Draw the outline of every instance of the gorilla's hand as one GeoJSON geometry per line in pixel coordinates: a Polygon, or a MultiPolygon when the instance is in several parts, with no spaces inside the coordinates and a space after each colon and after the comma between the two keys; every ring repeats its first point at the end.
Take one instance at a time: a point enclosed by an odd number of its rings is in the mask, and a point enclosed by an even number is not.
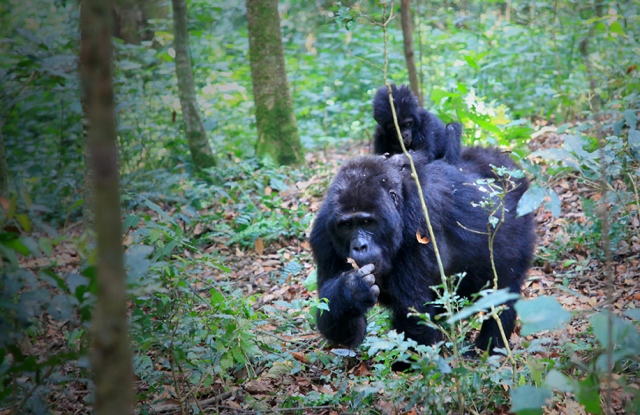
{"type": "Polygon", "coordinates": [[[351,298],[353,302],[352,306],[364,312],[375,304],[377,301],[380,291],[379,287],[375,284],[375,277],[373,274],[375,268],[374,264],[367,264],[359,269],[346,273],[343,277],[346,285],[349,289],[351,298]]]}

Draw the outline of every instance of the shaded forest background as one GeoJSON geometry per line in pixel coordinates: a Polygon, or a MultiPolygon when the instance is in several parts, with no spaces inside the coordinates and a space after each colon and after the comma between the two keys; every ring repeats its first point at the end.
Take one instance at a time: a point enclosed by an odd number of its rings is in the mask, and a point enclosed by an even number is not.
{"type": "MultiPolygon", "coordinates": [[[[514,360],[497,357],[458,362],[444,348],[418,347],[389,330],[385,311],[373,309],[367,339],[356,357],[343,357],[318,336],[314,323],[316,300],[313,265],[305,236],[330,179],[344,158],[368,153],[374,122],[370,111],[373,92],[385,82],[410,83],[404,53],[399,3],[278,1],[284,65],[304,161],[301,166],[287,166],[259,154],[245,5],[214,1],[188,0],[188,45],[198,110],[215,160],[207,169],[194,166],[178,88],[173,14],[170,3],[120,0],[114,5],[113,72],[130,337],[133,362],[136,413],[455,413],[463,395],[468,413],[640,413],[638,309],[640,305],[640,133],[637,126],[640,107],[640,5],[637,0],[411,1],[417,79],[425,106],[444,120],[464,123],[463,144],[497,145],[512,152],[533,180],[523,208],[537,213],[539,245],[524,297],[543,301],[520,313],[524,324],[543,323],[514,337],[514,360]],[[392,373],[389,363],[410,352],[423,358],[420,370],[407,374],[392,373]],[[383,12],[396,15],[383,32],[383,12]],[[385,33],[389,80],[384,80],[385,33]]],[[[80,9],[76,1],[10,0],[0,6],[0,162],[0,250],[2,269],[0,304],[0,413],[90,413],[96,400],[89,354],[96,293],[96,250],[86,211],[85,115],[78,72],[80,9]]],[[[479,327],[478,316],[453,331],[479,327]]]]}

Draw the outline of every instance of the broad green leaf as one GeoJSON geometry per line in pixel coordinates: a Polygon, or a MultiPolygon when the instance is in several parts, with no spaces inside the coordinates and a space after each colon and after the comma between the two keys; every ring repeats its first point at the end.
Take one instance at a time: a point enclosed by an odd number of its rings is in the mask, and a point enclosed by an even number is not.
{"type": "Polygon", "coordinates": [[[489,310],[491,307],[495,307],[505,303],[511,300],[519,298],[519,295],[508,291],[508,289],[501,289],[482,297],[469,306],[464,308],[457,313],[448,318],[446,322],[449,324],[461,320],[481,311],[489,310]]]}
{"type": "Polygon", "coordinates": [[[602,413],[602,409],[600,405],[600,395],[598,386],[595,382],[594,377],[588,375],[585,379],[578,381],[575,389],[575,393],[579,403],[584,405],[586,411],[591,414],[598,414],[602,413]]]}
{"type": "Polygon", "coordinates": [[[640,148],[640,131],[634,129],[629,131],[628,140],[629,146],[633,148],[640,148]]]}
{"type": "Polygon", "coordinates": [[[625,32],[623,27],[620,23],[620,22],[616,20],[610,26],[610,31],[611,33],[615,33],[624,36],[625,34],[625,32]]]}
{"type": "Polygon", "coordinates": [[[25,232],[30,233],[31,231],[31,221],[27,214],[21,213],[16,215],[16,219],[17,219],[20,225],[25,232]]]}
{"type": "Polygon", "coordinates": [[[38,244],[40,249],[45,255],[46,256],[50,256],[52,253],[53,247],[50,239],[45,237],[40,237],[38,240],[38,244]]]}
{"type": "Polygon", "coordinates": [[[569,151],[577,156],[579,160],[585,161],[588,160],[592,161],[598,158],[597,153],[590,153],[584,150],[584,148],[588,143],[583,135],[566,135],[564,138],[563,148],[569,151]]]}
{"type": "Polygon", "coordinates": [[[470,119],[482,128],[486,130],[494,133],[499,135],[502,133],[500,129],[492,123],[490,117],[481,115],[473,112],[469,112],[468,115],[470,119]]]}
{"type": "Polygon", "coordinates": [[[280,179],[274,177],[270,179],[270,187],[274,189],[274,190],[281,191],[285,190],[289,187],[285,182],[280,179]]]}
{"type": "Polygon", "coordinates": [[[624,119],[627,125],[631,128],[635,130],[635,129],[637,125],[638,118],[636,112],[637,111],[626,109],[623,113],[624,119]]]}
{"type": "Polygon", "coordinates": [[[468,56],[464,56],[465,61],[474,69],[477,70],[479,69],[477,61],[471,56],[467,55],[468,56]]]}
{"type": "Polygon", "coordinates": [[[553,330],[563,325],[569,321],[572,314],[565,310],[557,301],[554,296],[544,296],[529,300],[520,300],[515,304],[515,308],[522,322],[522,326],[521,335],[524,336],[538,332],[548,330],[553,330]]]}
{"type": "Polygon", "coordinates": [[[517,216],[523,216],[530,213],[534,211],[543,203],[546,191],[546,189],[534,183],[529,188],[522,196],[518,203],[517,210],[517,216]]]}
{"type": "Polygon", "coordinates": [[[635,308],[637,309],[630,309],[625,311],[624,314],[637,322],[640,322],[640,308],[635,308]]]}
{"type": "Polygon", "coordinates": [[[535,415],[542,414],[542,408],[546,403],[546,401],[552,397],[552,392],[550,389],[542,387],[540,388],[528,385],[524,385],[517,388],[518,389],[511,390],[510,394],[512,403],[511,411],[521,415],[535,415]]]}
{"type": "Polygon", "coordinates": [[[547,375],[545,380],[545,384],[550,387],[558,390],[564,392],[573,392],[575,387],[575,381],[557,370],[553,369],[547,375]]]}
{"type": "Polygon", "coordinates": [[[224,297],[219,291],[214,288],[213,287],[210,291],[211,296],[210,301],[211,305],[214,306],[224,303],[224,297]]]}
{"type": "Polygon", "coordinates": [[[124,220],[123,223],[123,230],[125,231],[135,226],[139,223],[139,219],[137,215],[127,215],[124,220]]]}
{"type": "MultiPolygon", "coordinates": [[[[613,314],[611,321],[611,327],[613,344],[612,357],[612,364],[625,357],[631,357],[636,356],[640,347],[640,334],[634,324],[613,314]]],[[[609,334],[609,323],[606,312],[601,312],[593,315],[591,321],[595,338],[605,350],[608,346],[609,334]]],[[[596,362],[596,367],[603,371],[607,370],[608,357],[606,353],[599,356],[596,362]]]]}
{"type": "Polygon", "coordinates": [[[173,224],[175,224],[174,220],[165,212],[163,211],[161,207],[153,202],[146,198],[143,198],[143,200],[148,207],[157,213],[167,221],[173,224]]]}
{"type": "Polygon", "coordinates": [[[314,269],[314,270],[310,272],[304,281],[304,284],[308,291],[313,291],[317,289],[317,269],[314,269]]]}
{"type": "Polygon", "coordinates": [[[19,239],[14,239],[4,243],[4,245],[18,252],[24,256],[28,256],[30,251],[28,247],[25,245],[23,240],[19,239]]]}
{"type": "Polygon", "coordinates": [[[373,340],[371,345],[367,353],[368,353],[369,356],[374,356],[378,351],[383,350],[390,350],[394,348],[395,346],[393,342],[387,340],[381,339],[375,339],[377,340],[373,340]]]}
{"type": "Polygon", "coordinates": [[[537,150],[530,154],[529,158],[539,157],[548,161],[562,162],[568,167],[575,170],[580,170],[580,166],[579,161],[574,154],[565,149],[557,148],[550,148],[548,149],[537,150]]]}
{"type": "Polygon", "coordinates": [[[355,357],[356,355],[355,351],[354,351],[350,349],[336,348],[331,350],[332,353],[338,356],[345,357],[355,357]]]}
{"type": "Polygon", "coordinates": [[[548,188],[546,194],[549,198],[549,200],[545,202],[545,209],[548,209],[552,214],[556,218],[560,216],[561,212],[561,201],[559,197],[556,192],[552,188],[548,188]]]}

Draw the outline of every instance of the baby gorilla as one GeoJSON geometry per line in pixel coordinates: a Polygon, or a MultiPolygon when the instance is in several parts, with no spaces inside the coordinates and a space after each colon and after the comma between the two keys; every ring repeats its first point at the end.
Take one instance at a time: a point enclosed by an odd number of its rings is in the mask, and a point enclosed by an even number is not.
{"type": "MultiPolygon", "coordinates": [[[[377,156],[358,157],[346,162],[333,180],[315,221],[309,238],[318,272],[318,296],[328,300],[329,311],[319,311],[317,317],[318,330],[331,342],[353,349],[360,345],[366,333],[366,312],[378,301],[393,311],[392,325],[398,331],[422,344],[432,344],[440,339],[440,332],[419,323],[420,319],[408,316],[412,309],[435,316],[437,310],[430,302],[436,298],[431,286],[440,284],[441,280],[432,244],[417,240],[417,234],[427,236],[428,232],[415,183],[406,169],[406,159],[402,154],[387,159],[377,156]],[[351,257],[361,269],[355,271],[348,262],[351,257]]],[[[488,212],[472,204],[481,201],[484,195],[473,183],[492,174],[488,164],[516,168],[515,162],[495,149],[470,148],[463,151],[458,167],[439,160],[428,163],[424,159],[428,156],[420,152],[415,153],[417,170],[446,274],[466,273],[457,293],[467,298],[492,284],[493,278],[487,235],[478,232],[487,232],[488,212]]],[[[506,196],[506,215],[494,241],[495,263],[498,275],[498,286],[519,294],[533,255],[534,233],[532,216],[515,217],[517,202],[529,185],[525,179],[519,179],[516,188],[506,196]]],[[[505,347],[496,320],[491,319],[484,321],[475,345],[481,349],[505,347]]],[[[511,301],[499,317],[508,339],[514,330],[516,315],[511,301]]]]}
{"type": "MultiPolygon", "coordinates": [[[[398,86],[392,85],[392,95],[394,100],[396,114],[405,148],[423,152],[426,156],[423,161],[428,162],[438,159],[443,159],[451,164],[456,164],[459,159],[461,143],[462,126],[458,123],[450,123],[446,125],[435,115],[420,107],[416,98],[408,86],[402,85],[398,86]]],[[[388,90],[385,86],[379,88],[373,99],[373,116],[378,124],[374,133],[374,154],[381,154],[388,153],[392,155],[402,153],[402,149],[399,143],[391,109],[389,102],[388,90]]]]}

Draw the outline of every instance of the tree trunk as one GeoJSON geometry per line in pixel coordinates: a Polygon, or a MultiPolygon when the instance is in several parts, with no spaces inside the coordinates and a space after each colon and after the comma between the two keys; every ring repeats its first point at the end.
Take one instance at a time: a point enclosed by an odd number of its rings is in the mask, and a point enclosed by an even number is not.
{"type": "Polygon", "coordinates": [[[203,123],[201,119],[196,99],[193,75],[188,46],[188,25],[186,0],[172,0],[174,29],[175,64],[178,83],[179,95],[188,143],[193,161],[196,169],[201,169],[215,166],[216,161],[209,143],[203,123]]]}
{"type": "Polygon", "coordinates": [[[414,94],[418,99],[420,106],[423,106],[423,99],[418,79],[415,61],[415,56],[413,40],[413,23],[411,11],[411,0],[401,0],[401,20],[403,36],[404,50],[405,56],[409,77],[410,87],[414,94]]]}
{"type": "Polygon", "coordinates": [[[119,179],[113,89],[111,68],[112,0],[84,0],[81,6],[80,25],[81,36],[80,53],[80,76],[82,95],[86,100],[88,112],[88,141],[95,182],[95,227],[97,242],[97,297],[93,318],[93,345],[92,358],[95,387],[95,404],[94,413],[98,415],[124,415],[133,413],[133,384],[132,361],[127,323],[125,277],[123,262],[122,233],[122,222],[120,208],[119,179]]]}
{"type": "Polygon", "coordinates": [[[286,74],[277,0],[246,0],[250,53],[250,62],[258,137],[256,148],[256,153],[259,158],[269,160],[281,165],[300,165],[304,163],[304,156],[299,136],[286,74]]]}
{"type": "MultiPolygon", "coordinates": [[[[89,120],[87,99],[84,95],[84,91],[81,90],[82,125],[83,143],[84,147],[83,151],[84,169],[83,206],[82,204],[83,228],[83,233],[95,232],[95,194],[94,175],[88,139],[89,120]]],[[[82,66],[82,61],[78,63],[82,66]]]]}
{"type": "Polygon", "coordinates": [[[8,169],[6,157],[6,151],[3,138],[2,131],[2,125],[0,125],[0,197],[8,198],[8,169]]]}

